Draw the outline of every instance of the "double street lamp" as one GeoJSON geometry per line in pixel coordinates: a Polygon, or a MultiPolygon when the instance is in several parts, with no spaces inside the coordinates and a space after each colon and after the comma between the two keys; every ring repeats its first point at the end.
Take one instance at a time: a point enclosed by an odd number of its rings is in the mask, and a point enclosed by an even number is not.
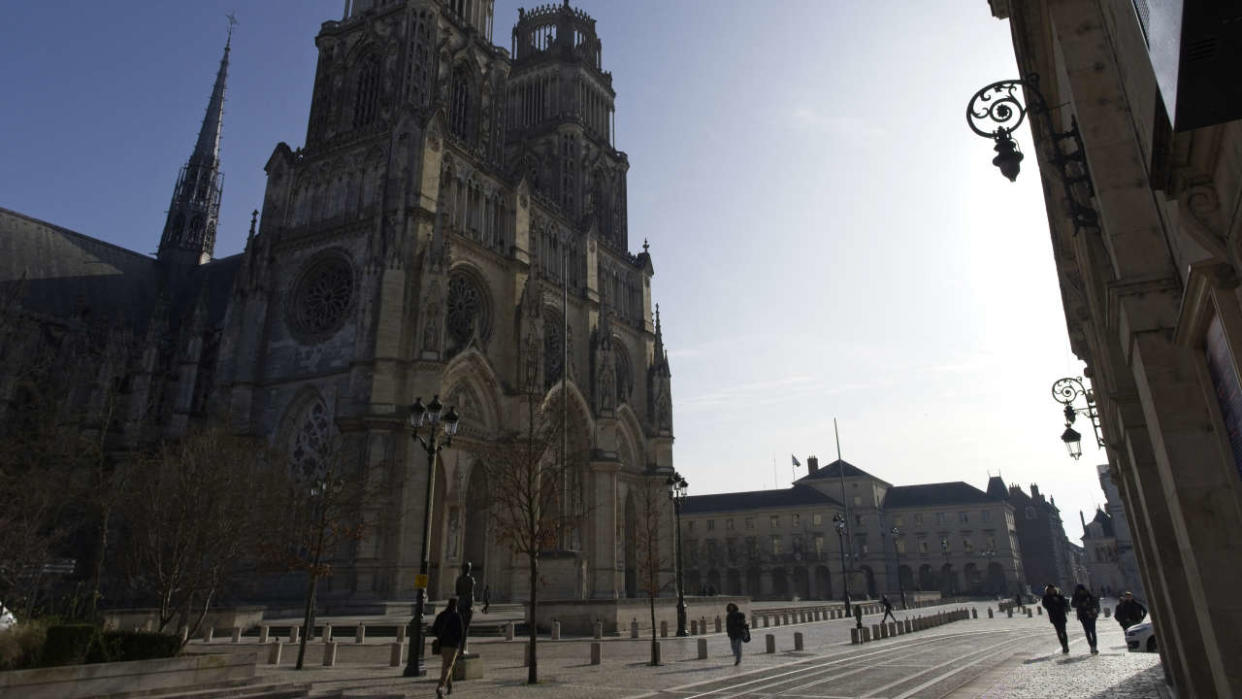
{"type": "Polygon", "coordinates": [[[424,676],[426,672],[424,661],[424,626],[423,619],[428,586],[429,560],[429,541],[433,518],[433,497],[437,455],[442,448],[450,445],[459,425],[459,416],[451,406],[442,417],[443,408],[436,395],[428,405],[423,405],[419,396],[409,408],[409,426],[413,437],[426,452],[428,459],[428,471],[424,510],[425,516],[422,536],[419,572],[415,579],[416,595],[414,614],[409,626],[410,643],[404,677],[424,676]],[[430,428],[426,439],[419,432],[425,425],[430,428]],[[444,441],[440,442],[441,427],[444,441]]]}
{"type": "Polygon", "coordinates": [[[841,554],[843,580],[845,612],[847,616],[851,614],[851,602],[849,585],[851,572],[847,567],[847,559],[845,545],[845,537],[847,530],[845,518],[839,513],[833,515],[833,523],[838,535],[841,554]]]}
{"type": "Polygon", "coordinates": [[[675,472],[667,478],[668,495],[674,506],[676,537],[676,585],[678,598],[677,607],[677,626],[676,635],[680,637],[688,636],[686,606],[684,592],[682,549],[680,520],[681,508],[687,496],[688,482],[679,474],[675,472]]]}
{"type": "Polygon", "coordinates": [[[1085,414],[1091,423],[1098,447],[1102,449],[1106,447],[1100,430],[1099,414],[1096,409],[1094,391],[1087,388],[1080,377],[1066,377],[1055,382],[1052,387],[1052,393],[1055,400],[1064,406],[1065,430],[1060,436],[1071,458],[1078,460],[1081,455],[1081,436],[1072,426],[1078,414],[1085,414]],[[1084,400],[1084,407],[1074,407],[1073,403],[1081,396],[1084,400]]]}
{"type": "Polygon", "coordinates": [[[906,607],[906,600],[904,594],[904,584],[901,573],[899,538],[904,537],[904,531],[895,526],[890,529],[890,532],[893,542],[897,568],[896,572],[898,581],[900,600],[904,610],[906,607]]]}
{"type": "Polygon", "coordinates": [[[945,581],[945,591],[952,595],[955,587],[955,580],[950,561],[951,550],[949,542],[947,538],[942,538],[940,543],[946,562],[943,572],[945,581]]]}

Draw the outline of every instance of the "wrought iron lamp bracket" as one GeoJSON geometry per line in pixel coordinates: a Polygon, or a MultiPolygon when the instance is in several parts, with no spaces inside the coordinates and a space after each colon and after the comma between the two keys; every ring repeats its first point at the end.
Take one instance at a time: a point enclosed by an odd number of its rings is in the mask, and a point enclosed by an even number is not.
{"type": "Polygon", "coordinates": [[[1106,448],[1106,443],[1102,436],[1099,414],[1096,408],[1094,391],[1086,388],[1080,377],[1068,377],[1057,380],[1052,387],[1053,399],[1065,406],[1064,410],[1067,428],[1073,423],[1077,415],[1085,415],[1091,423],[1096,439],[1098,447],[1102,449],[1106,448]],[[1080,397],[1084,398],[1085,406],[1081,407],[1074,407],[1073,402],[1080,397]]]}

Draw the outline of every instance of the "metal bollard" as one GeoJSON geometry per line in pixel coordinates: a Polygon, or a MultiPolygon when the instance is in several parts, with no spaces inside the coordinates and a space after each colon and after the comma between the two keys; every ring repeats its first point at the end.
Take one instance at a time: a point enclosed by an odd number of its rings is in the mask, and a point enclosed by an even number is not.
{"type": "Polygon", "coordinates": [[[602,644],[601,642],[592,642],[590,645],[590,665],[601,665],[602,644]]]}
{"type": "Polygon", "coordinates": [[[330,641],[325,641],[324,648],[323,665],[326,667],[332,667],[336,665],[337,649],[337,643],[330,641]]]}
{"type": "Polygon", "coordinates": [[[977,619],[978,617],[977,608],[971,608],[970,613],[971,611],[971,618],[973,619],[977,619]]]}
{"type": "Polygon", "coordinates": [[[697,639],[697,645],[698,659],[707,659],[707,639],[703,638],[697,639]]]}
{"type": "Polygon", "coordinates": [[[714,625],[715,633],[722,633],[722,620],[720,616],[716,616],[714,625]]]}
{"type": "Polygon", "coordinates": [[[390,667],[400,667],[403,663],[404,651],[406,643],[399,641],[390,644],[390,667]]]}
{"type": "Polygon", "coordinates": [[[360,623],[356,626],[355,637],[355,643],[360,644],[365,643],[366,632],[366,628],[364,624],[360,623]]]}
{"type": "Polygon", "coordinates": [[[794,633],[794,651],[802,651],[804,648],[804,638],[803,633],[799,632],[794,633]]]}
{"type": "Polygon", "coordinates": [[[765,652],[769,654],[775,654],[775,638],[773,634],[765,634],[765,652]]]}
{"type": "Polygon", "coordinates": [[[561,636],[561,629],[560,622],[556,620],[553,620],[551,630],[551,640],[560,640],[561,636]]]}
{"type": "Polygon", "coordinates": [[[698,635],[698,622],[695,620],[690,620],[690,635],[698,635]]]}
{"type": "Polygon", "coordinates": [[[593,638],[597,640],[602,639],[603,625],[601,620],[596,620],[593,625],[593,638]]]}
{"type": "Polygon", "coordinates": [[[989,607],[987,610],[987,615],[989,619],[995,618],[994,617],[993,610],[989,607]]]}
{"type": "Polygon", "coordinates": [[[668,635],[668,625],[667,621],[662,620],[660,623],[660,637],[665,639],[668,635]]]}
{"type": "Polygon", "coordinates": [[[281,662],[283,644],[278,641],[270,645],[268,656],[268,665],[279,665],[281,662]]]}
{"type": "Polygon", "coordinates": [[[631,639],[635,639],[639,638],[639,627],[638,623],[636,619],[632,619],[630,630],[631,635],[631,639]]]}

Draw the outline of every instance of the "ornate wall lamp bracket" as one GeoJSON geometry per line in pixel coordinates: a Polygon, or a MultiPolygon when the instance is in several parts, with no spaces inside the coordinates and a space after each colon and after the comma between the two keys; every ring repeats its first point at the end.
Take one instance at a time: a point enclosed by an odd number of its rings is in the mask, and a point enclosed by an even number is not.
{"type": "Polygon", "coordinates": [[[1103,439],[1093,390],[1086,387],[1080,377],[1067,377],[1057,380],[1052,387],[1053,398],[1064,406],[1065,430],[1061,437],[1071,457],[1077,460],[1081,455],[1081,436],[1072,426],[1079,414],[1085,414],[1090,421],[1097,441],[1097,445],[1101,450],[1107,447],[1103,439]],[[1081,396],[1084,400],[1084,407],[1076,407],[1072,404],[1081,396]]]}

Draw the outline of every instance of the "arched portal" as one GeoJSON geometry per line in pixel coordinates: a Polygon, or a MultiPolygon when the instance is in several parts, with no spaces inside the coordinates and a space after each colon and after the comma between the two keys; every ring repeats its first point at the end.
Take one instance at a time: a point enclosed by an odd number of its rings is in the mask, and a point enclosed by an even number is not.
{"type": "Polygon", "coordinates": [[[983,581],[982,575],[974,563],[969,563],[964,566],[965,585],[968,592],[972,594],[978,594],[982,593],[983,581]]]}
{"type": "Polygon", "coordinates": [[[489,522],[489,505],[490,501],[486,471],[482,464],[476,463],[472,466],[465,496],[465,521],[463,543],[463,562],[471,562],[478,589],[476,596],[481,596],[483,586],[488,585],[490,576],[487,544],[490,539],[489,522]]]}
{"type": "Polygon", "coordinates": [[[637,509],[634,495],[631,491],[627,496],[624,511],[624,591],[626,597],[637,597],[637,509]]]}
{"type": "Polygon", "coordinates": [[[956,573],[950,564],[946,563],[941,570],[941,593],[946,596],[951,596],[955,594],[957,589],[956,578],[956,573]]]}
{"type": "Polygon", "coordinates": [[[908,591],[916,589],[913,571],[909,566],[903,564],[899,569],[899,578],[901,585],[901,589],[908,591]]]}
{"type": "Polygon", "coordinates": [[[935,575],[930,564],[924,564],[919,567],[918,585],[918,589],[925,591],[929,591],[937,589],[937,583],[935,575]]]}
{"type": "Polygon", "coordinates": [[[987,591],[992,594],[1004,594],[1006,591],[1006,584],[1002,565],[996,562],[989,562],[987,569],[987,591]]]}
{"type": "Polygon", "coordinates": [[[798,567],[793,570],[793,590],[795,595],[801,599],[809,599],[810,595],[810,583],[809,574],[806,568],[802,567],[798,567]]]}
{"type": "Polygon", "coordinates": [[[819,599],[829,600],[833,598],[831,579],[830,572],[827,566],[816,566],[815,573],[815,589],[819,599]]]}
{"type": "Polygon", "coordinates": [[[777,568],[772,571],[773,591],[773,596],[780,599],[784,599],[788,597],[789,593],[789,589],[788,580],[784,568],[777,568]]]}

